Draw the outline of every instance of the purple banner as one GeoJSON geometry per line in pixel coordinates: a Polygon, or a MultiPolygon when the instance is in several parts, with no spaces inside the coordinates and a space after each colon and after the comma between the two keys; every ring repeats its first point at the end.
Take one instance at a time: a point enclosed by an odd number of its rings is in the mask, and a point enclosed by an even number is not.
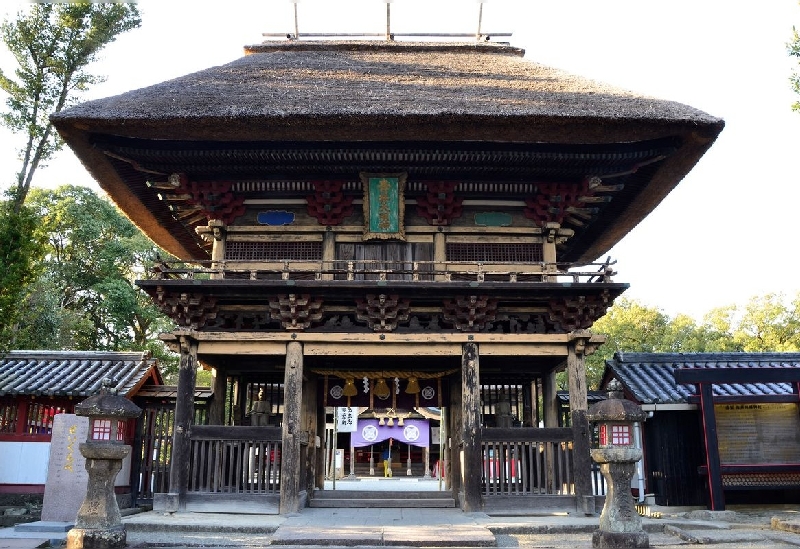
{"type": "Polygon", "coordinates": [[[396,419],[393,426],[385,425],[381,426],[378,419],[358,419],[356,430],[351,435],[351,444],[355,447],[363,447],[378,443],[391,438],[397,441],[420,447],[428,447],[430,440],[430,431],[428,419],[404,419],[404,426],[399,426],[396,419]]]}

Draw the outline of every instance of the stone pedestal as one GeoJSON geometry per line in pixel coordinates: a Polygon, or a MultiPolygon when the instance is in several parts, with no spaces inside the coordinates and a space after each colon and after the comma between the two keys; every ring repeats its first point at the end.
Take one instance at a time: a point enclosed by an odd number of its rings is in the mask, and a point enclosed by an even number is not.
{"type": "Polygon", "coordinates": [[[615,548],[649,548],[649,536],[642,529],[641,518],[637,512],[630,488],[632,478],[635,472],[635,465],[642,455],[642,450],[635,448],[603,448],[591,450],[591,455],[595,462],[600,463],[600,470],[606,481],[606,501],[600,517],[599,530],[592,535],[593,547],[598,549],[615,548]]]}
{"type": "Polygon", "coordinates": [[[122,524],[120,511],[115,497],[114,488],[115,479],[122,466],[122,460],[131,452],[131,447],[126,445],[111,445],[101,442],[85,442],[80,445],[80,451],[86,459],[86,469],[89,475],[86,496],[79,510],[74,528],[67,535],[67,549],[118,549],[126,546],[126,532],[122,524]]]}

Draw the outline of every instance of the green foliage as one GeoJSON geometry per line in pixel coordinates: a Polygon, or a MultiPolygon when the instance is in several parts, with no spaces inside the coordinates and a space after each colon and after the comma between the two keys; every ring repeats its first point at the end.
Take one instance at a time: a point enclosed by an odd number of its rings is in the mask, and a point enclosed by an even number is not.
{"type": "Polygon", "coordinates": [[[117,3],[32,3],[26,11],[18,13],[15,20],[4,22],[0,27],[0,35],[17,63],[13,78],[5,71],[0,70],[0,89],[9,94],[6,103],[9,110],[0,117],[3,124],[26,139],[19,151],[21,166],[16,179],[13,209],[18,210],[26,200],[34,173],[40,164],[50,158],[62,145],[49,120],[51,114],[58,112],[75,100],[75,95],[101,79],[85,71],[87,67],[104,47],[115,40],[118,35],[139,26],[141,22],[137,7],[133,4],[117,3]]]}
{"type": "MultiPolygon", "coordinates": [[[[800,59],[800,35],[795,27],[793,29],[793,39],[787,44],[787,48],[789,55],[800,59]]],[[[789,79],[794,92],[800,95],[800,74],[794,72],[789,79]]],[[[792,109],[796,111],[800,111],[800,100],[792,105],[792,109]]]]}
{"type": "Polygon", "coordinates": [[[731,305],[711,310],[699,324],[688,316],[680,314],[672,318],[659,309],[647,306],[634,300],[618,299],[605,315],[592,326],[592,332],[606,335],[609,339],[598,351],[586,358],[587,386],[596,389],[601,380],[606,360],[611,358],[615,352],[674,353],[715,352],[779,352],[800,351],[800,292],[791,301],[781,294],[771,294],[751,298],[745,305],[731,305]]]}
{"type": "Polygon", "coordinates": [[[7,350],[10,346],[20,314],[18,303],[30,293],[29,285],[38,275],[38,261],[44,254],[43,238],[37,228],[37,219],[29,208],[22,207],[15,211],[11,201],[1,201],[0,206],[0,316],[0,352],[7,350]]]}
{"type": "Polygon", "coordinates": [[[86,187],[64,186],[54,190],[35,189],[30,193],[29,206],[40,220],[42,229],[46,237],[45,254],[40,266],[41,275],[32,286],[32,291],[19,307],[24,314],[17,327],[14,343],[15,348],[42,349],[114,350],[119,351],[148,350],[161,359],[168,370],[175,361],[156,337],[159,332],[171,330],[171,323],[154,305],[149,297],[134,285],[134,280],[142,275],[145,263],[153,259],[159,251],[116,207],[86,187]]]}

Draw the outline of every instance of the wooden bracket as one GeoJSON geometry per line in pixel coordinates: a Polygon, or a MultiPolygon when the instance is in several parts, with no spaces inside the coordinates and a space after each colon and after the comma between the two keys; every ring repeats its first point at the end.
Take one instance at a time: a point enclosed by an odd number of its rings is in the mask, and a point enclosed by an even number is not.
{"type": "Polygon", "coordinates": [[[309,215],[317,219],[320,224],[324,226],[340,225],[344,219],[352,214],[353,210],[352,205],[354,197],[350,196],[345,196],[342,190],[345,181],[337,181],[324,180],[320,181],[312,181],[315,190],[315,194],[306,197],[307,203],[307,208],[309,215]]]}
{"type": "Polygon", "coordinates": [[[427,220],[430,225],[435,226],[446,226],[451,224],[452,220],[461,216],[463,198],[455,196],[455,189],[458,183],[454,182],[449,182],[442,181],[438,182],[427,182],[427,194],[417,198],[417,214],[427,220]]]}
{"type": "Polygon", "coordinates": [[[549,319],[556,329],[563,332],[571,332],[577,330],[584,330],[590,328],[596,320],[605,314],[612,301],[608,291],[606,289],[598,295],[580,296],[551,299],[548,304],[548,313],[549,319]]]}
{"type": "Polygon", "coordinates": [[[184,292],[177,295],[172,294],[160,285],[156,290],[155,299],[157,306],[180,327],[188,327],[192,329],[201,329],[206,325],[207,321],[216,318],[218,310],[216,298],[202,294],[184,292]]]}
{"type": "Polygon", "coordinates": [[[459,331],[472,332],[477,332],[483,329],[486,323],[494,321],[496,316],[497,304],[497,300],[488,298],[487,296],[473,296],[466,297],[459,297],[454,300],[444,300],[443,305],[443,320],[455,326],[459,331]]]}
{"type": "Polygon", "coordinates": [[[229,181],[213,181],[191,182],[185,174],[180,174],[180,185],[176,190],[177,195],[185,198],[186,203],[196,207],[198,216],[204,216],[208,221],[217,220],[227,225],[231,224],[245,212],[244,197],[235,195],[231,190],[233,183],[229,181]]]}
{"type": "Polygon", "coordinates": [[[290,294],[270,297],[269,302],[270,313],[273,320],[280,321],[284,329],[300,331],[308,328],[314,323],[319,322],[322,318],[322,306],[323,302],[321,298],[312,298],[307,294],[290,294]]]}
{"type": "Polygon", "coordinates": [[[383,294],[376,295],[367,295],[365,300],[360,299],[356,300],[357,320],[368,323],[369,328],[376,332],[389,332],[394,331],[397,327],[398,323],[407,321],[409,317],[409,313],[410,301],[406,299],[399,299],[397,295],[389,295],[383,294]]]}

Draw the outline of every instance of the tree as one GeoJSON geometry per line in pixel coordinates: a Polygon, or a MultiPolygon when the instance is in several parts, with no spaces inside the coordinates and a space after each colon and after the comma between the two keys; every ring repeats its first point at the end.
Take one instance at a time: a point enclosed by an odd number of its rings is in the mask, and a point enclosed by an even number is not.
{"type": "Polygon", "coordinates": [[[0,70],[0,88],[8,94],[7,103],[9,111],[1,115],[2,123],[10,129],[25,136],[24,146],[20,150],[21,167],[10,195],[14,212],[19,212],[28,194],[35,171],[42,163],[50,158],[62,145],[49,120],[51,114],[58,112],[73,101],[77,92],[83,91],[101,79],[88,73],[86,68],[106,45],[115,40],[118,35],[139,26],[141,22],[137,7],[133,4],[117,3],[32,3],[28,11],[18,13],[16,20],[4,22],[0,28],[1,37],[19,65],[14,72],[16,79],[11,78],[6,72],[0,70]]]}
{"type": "Polygon", "coordinates": [[[18,321],[20,312],[17,304],[24,299],[30,283],[35,280],[38,273],[37,262],[43,255],[44,243],[42,233],[36,229],[38,221],[29,208],[23,207],[15,211],[11,201],[0,201],[0,354],[10,347],[14,332],[14,327],[18,321]]]}
{"type": "Polygon", "coordinates": [[[116,351],[149,350],[163,358],[167,356],[156,335],[171,328],[171,323],[153,304],[150,298],[134,284],[134,280],[141,277],[146,264],[162,252],[108,201],[87,188],[74,186],[63,186],[54,190],[32,189],[28,204],[34,210],[46,236],[45,254],[41,264],[40,275],[21,307],[26,313],[16,329],[15,348],[49,349],[110,350],[116,351]]]}
{"type": "MultiPolygon", "coordinates": [[[[789,55],[795,57],[800,58],[800,35],[795,27],[793,30],[793,40],[787,44],[787,47],[789,55]]],[[[794,72],[790,78],[791,85],[794,92],[800,95],[800,74],[794,72]]],[[[796,101],[792,106],[793,110],[800,111],[800,101],[796,101]]]]}
{"type": "Polygon", "coordinates": [[[620,298],[592,327],[592,332],[607,335],[607,341],[599,350],[586,358],[587,386],[595,389],[600,383],[606,360],[612,357],[615,352],[662,353],[716,352],[741,350],[724,322],[713,323],[705,321],[699,325],[689,316],[680,314],[673,318],[657,308],[647,306],[637,301],[620,298]]]}
{"type": "Polygon", "coordinates": [[[730,306],[712,311],[707,318],[713,319],[721,330],[727,330],[738,349],[748,352],[788,352],[800,350],[800,292],[791,300],[782,294],[772,294],[752,297],[744,306],[730,306]]]}

